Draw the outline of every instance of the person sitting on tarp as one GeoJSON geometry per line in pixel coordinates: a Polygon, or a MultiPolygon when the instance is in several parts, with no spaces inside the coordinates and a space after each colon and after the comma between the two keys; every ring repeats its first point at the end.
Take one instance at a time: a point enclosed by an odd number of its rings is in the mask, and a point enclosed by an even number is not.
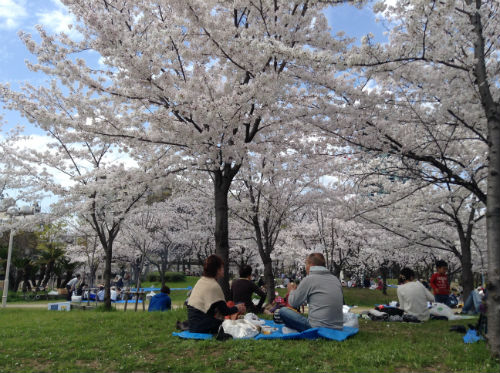
{"type": "Polygon", "coordinates": [[[252,267],[249,265],[242,265],[239,271],[240,278],[233,281],[231,287],[231,300],[236,304],[240,303],[244,303],[246,307],[248,312],[258,313],[262,313],[262,306],[264,302],[266,297],[266,293],[259,288],[251,279],[252,271],[252,267]],[[257,294],[260,298],[259,302],[256,306],[252,301],[252,295],[253,293],[257,294]]]}
{"type": "Polygon", "coordinates": [[[402,309],[408,314],[415,316],[418,320],[423,321],[429,320],[430,312],[427,305],[430,302],[434,301],[434,297],[419,281],[415,280],[415,275],[414,271],[406,267],[401,270],[399,278],[399,283],[397,291],[400,307],[402,309]]]}
{"type": "Polygon", "coordinates": [[[161,289],[160,293],[157,294],[152,297],[149,304],[148,310],[149,312],[156,311],[167,311],[171,309],[171,299],[169,296],[170,292],[170,288],[168,286],[164,285],[161,289]]]}
{"type": "Polygon", "coordinates": [[[189,331],[196,333],[208,333],[217,334],[225,316],[240,312],[244,313],[246,310],[245,304],[241,303],[233,307],[228,307],[225,300],[224,294],[217,280],[224,278],[224,262],[218,255],[211,255],[204,261],[203,274],[193,288],[187,304],[189,331]]]}
{"type": "Polygon", "coordinates": [[[322,253],[313,253],[307,256],[305,268],[307,275],[300,283],[298,287],[295,283],[290,283],[288,287],[289,293],[289,303],[293,308],[298,308],[306,301],[309,306],[308,318],[304,317],[297,311],[287,307],[280,308],[279,313],[280,318],[286,326],[301,332],[308,329],[316,327],[323,327],[340,330],[343,329],[343,298],[342,287],[339,279],[330,272],[325,266],[326,262],[322,253]]]}
{"type": "Polygon", "coordinates": [[[472,290],[465,302],[461,312],[463,314],[478,314],[480,311],[480,306],[484,295],[484,291],[480,286],[478,289],[472,290]]]}

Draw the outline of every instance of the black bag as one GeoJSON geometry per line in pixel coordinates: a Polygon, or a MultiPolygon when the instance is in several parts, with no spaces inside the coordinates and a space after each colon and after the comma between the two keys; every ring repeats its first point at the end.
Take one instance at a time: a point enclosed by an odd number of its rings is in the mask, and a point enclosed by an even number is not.
{"type": "Polygon", "coordinates": [[[378,311],[387,313],[390,316],[403,316],[404,312],[403,310],[396,307],[380,305],[374,308],[378,311]]]}

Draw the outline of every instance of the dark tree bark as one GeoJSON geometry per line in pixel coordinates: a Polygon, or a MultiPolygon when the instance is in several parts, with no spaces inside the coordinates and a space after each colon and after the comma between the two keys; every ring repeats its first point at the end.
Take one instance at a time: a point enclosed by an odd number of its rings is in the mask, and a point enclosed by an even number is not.
{"type": "Polygon", "coordinates": [[[230,294],[229,281],[229,249],[228,198],[229,189],[234,178],[238,171],[241,165],[233,166],[229,164],[225,164],[222,168],[213,172],[213,176],[215,208],[215,252],[224,262],[224,277],[220,282],[222,288],[227,300],[230,294]]]}

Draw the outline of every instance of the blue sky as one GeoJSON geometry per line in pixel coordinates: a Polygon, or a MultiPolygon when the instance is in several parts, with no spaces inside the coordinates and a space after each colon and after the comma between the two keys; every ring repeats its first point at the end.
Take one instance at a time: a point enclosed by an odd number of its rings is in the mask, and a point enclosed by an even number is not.
{"type": "MultiPolygon", "coordinates": [[[[50,32],[56,33],[61,31],[70,32],[68,25],[74,21],[59,0],[0,0],[0,83],[9,82],[14,89],[24,81],[28,80],[33,84],[42,83],[46,80],[43,75],[29,72],[24,63],[26,59],[32,58],[17,35],[18,31],[22,30],[29,33],[36,34],[35,25],[42,24],[50,32]]],[[[334,33],[342,30],[358,39],[369,32],[373,33],[380,42],[384,39],[383,34],[384,30],[381,24],[375,22],[375,18],[370,8],[359,9],[349,5],[341,5],[330,9],[326,13],[334,33]]],[[[17,114],[0,109],[1,114],[6,122],[6,128],[12,127],[19,123],[25,125],[28,133],[37,132],[17,114]]]]}

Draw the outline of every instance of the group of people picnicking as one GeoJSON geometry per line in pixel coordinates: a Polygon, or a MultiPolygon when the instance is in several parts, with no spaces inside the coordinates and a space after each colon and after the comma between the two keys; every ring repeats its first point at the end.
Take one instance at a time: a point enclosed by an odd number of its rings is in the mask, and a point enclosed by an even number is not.
{"type": "MultiPolygon", "coordinates": [[[[105,287],[102,283],[95,287],[89,287],[80,274],[76,274],[72,279],[68,281],[66,285],[67,295],[67,300],[71,301],[73,296],[82,296],[81,300],[104,301],[105,293],[105,287]]],[[[112,282],[112,285],[110,289],[110,297],[112,302],[117,301],[122,299],[122,290],[124,287],[124,281],[121,275],[116,275],[112,282]]]]}
{"type": "MultiPolygon", "coordinates": [[[[299,332],[316,327],[324,327],[339,330],[343,328],[343,307],[344,301],[341,281],[327,269],[324,256],[320,253],[312,253],[306,257],[305,270],[307,275],[298,285],[294,282],[288,282],[286,298],[277,297],[273,303],[264,309],[261,309],[267,294],[251,281],[251,266],[242,266],[240,273],[240,278],[232,282],[231,291],[231,300],[227,303],[218,280],[224,278],[224,264],[221,258],[215,255],[208,257],[204,264],[203,274],[194,287],[187,303],[188,315],[187,326],[191,332],[217,334],[225,317],[250,312],[274,313],[274,321],[278,320],[288,327],[299,332]],[[308,307],[307,317],[299,311],[305,303],[308,307]],[[252,302],[253,292],[260,298],[257,305],[252,302]]],[[[403,268],[400,273],[398,291],[399,308],[420,321],[426,321],[430,317],[429,302],[438,302],[446,304],[450,295],[450,288],[447,275],[447,264],[442,261],[437,261],[437,271],[430,279],[431,292],[416,278],[413,269],[403,268]]]]}
{"type": "MultiPolygon", "coordinates": [[[[193,288],[187,302],[188,320],[182,325],[191,332],[218,334],[224,318],[231,317],[235,318],[247,312],[272,314],[275,321],[284,323],[287,327],[300,332],[315,327],[324,327],[334,329],[343,329],[343,310],[344,300],[341,281],[327,269],[324,256],[320,253],[312,253],[307,256],[305,264],[306,277],[298,284],[293,281],[287,281],[287,293],[284,298],[277,296],[272,304],[263,307],[266,297],[265,290],[252,281],[252,267],[248,265],[241,266],[238,279],[232,280],[229,300],[226,301],[223,291],[218,281],[224,277],[224,262],[218,255],[211,255],[205,260],[202,275],[193,288]],[[307,318],[301,311],[306,303],[308,307],[307,318]],[[256,304],[252,301],[254,293],[259,298],[256,304]]],[[[409,268],[403,268],[400,272],[397,294],[399,302],[399,309],[421,321],[426,321],[430,318],[429,303],[434,302],[450,305],[450,287],[447,274],[447,263],[441,260],[436,262],[437,271],[430,277],[429,286],[431,291],[417,279],[413,270],[409,268]]],[[[160,292],[151,298],[148,311],[166,311],[171,309],[170,288],[164,285],[160,292]]],[[[478,313],[483,292],[475,289],[464,303],[462,313],[478,313]]],[[[80,274],[66,284],[70,295],[80,281],[80,274]]],[[[104,300],[104,288],[102,285],[96,295],[98,300],[104,300]]],[[[113,301],[119,296],[115,285],[110,292],[113,301]]]]}

